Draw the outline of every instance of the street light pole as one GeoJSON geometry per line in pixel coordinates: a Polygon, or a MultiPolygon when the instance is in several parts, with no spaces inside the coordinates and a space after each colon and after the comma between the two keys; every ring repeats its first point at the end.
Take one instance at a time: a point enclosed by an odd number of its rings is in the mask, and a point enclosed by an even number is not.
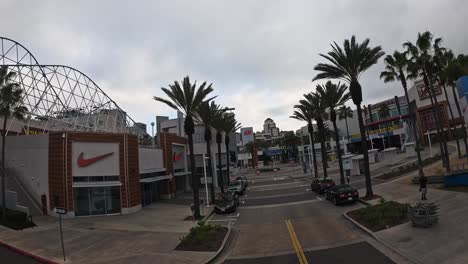
{"type": "Polygon", "coordinates": [[[155,147],[154,132],[154,127],[155,123],[153,122],[151,122],[152,130],[152,147],[154,148],[155,147]]]}
{"type": "Polygon", "coordinates": [[[205,157],[205,153],[203,153],[203,167],[205,183],[206,199],[207,203],[207,207],[209,207],[209,201],[208,188],[207,177],[206,168],[206,164],[205,159],[209,159],[209,157],[205,157]]]}

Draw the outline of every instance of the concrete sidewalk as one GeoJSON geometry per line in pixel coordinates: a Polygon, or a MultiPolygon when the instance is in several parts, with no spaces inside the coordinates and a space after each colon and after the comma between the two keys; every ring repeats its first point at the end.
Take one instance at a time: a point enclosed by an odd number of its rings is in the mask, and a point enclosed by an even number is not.
{"type": "MultiPolygon", "coordinates": [[[[428,194],[429,202],[434,202],[440,206],[439,212],[440,218],[440,222],[433,227],[425,229],[412,227],[411,223],[404,224],[382,231],[376,232],[375,235],[411,259],[418,263],[431,264],[452,263],[468,263],[468,253],[466,243],[468,236],[468,230],[465,225],[468,221],[468,193],[441,190],[433,188],[429,188],[428,194]]],[[[410,183],[412,178],[418,173],[416,172],[402,178],[389,182],[374,186],[374,193],[381,195],[387,200],[393,200],[404,203],[409,203],[414,204],[420,201],[419,187],[410,183]]],[[[366,192],[362,188],[361,193],[366,192]]]]}
{"type": "MultiPolygon", "coordinates": [[[[63,221],[63,227],[64,241],[67,258],[67,263],[185,263],[203,263],[216,253],[214,252],[173,251],[179,243],[181,237],[188,233],[189,229],[196,223],[192,221],[184,221],[183,219],[191,215],[190,209],[186,206],[159,203],[145,208],[140,212],[129,215],[123,215],[68,219],[63,221]]],[[[58,220],[51,217],[42,217],[34,219],[38,227],[17,231],[6,229],[0,229],[0,240],[34,254],[59,262],[63,262],[59,235],[58,220]]]]}

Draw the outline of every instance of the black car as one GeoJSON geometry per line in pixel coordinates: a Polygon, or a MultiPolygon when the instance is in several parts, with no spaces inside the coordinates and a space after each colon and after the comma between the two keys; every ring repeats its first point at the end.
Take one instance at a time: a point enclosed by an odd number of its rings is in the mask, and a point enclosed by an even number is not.
{"type": "Polygon", "coordinates": [[[311,184],[311,190],[319,194],[323,194],[329,188],[335,186],[335,182],[331,179],[319,178],[317,178],[313,180],[311,184]]]}
{"type": "Polygon", "coordinates": [[[248,181],[246,177],[244,176],[240,177],[242,176],[240,176],[235,179],[237,180],[241,180],[245,187],[249,186],[248,185],[248,181]]]}
{"type": "Polygon", "coordinates": [[[223,193],[219,193],[217,197],[214,206],[215,206],[214,211],[219,214],[235,212],[239,204],[239,199],[237,194],[233,192],[227,192],[223,193]]]}
{"type": "Polygon", "coordinates": [[[326,194],[326,199],[332,201],[335,205],[345,203],[351,203],[356,201],[359,199],[359,195],[358,191],[349,185],[345,184],[341,184],[341,185],[334,186],[328,189],[327,190],[325,196],[326,194]]]}
{"type": "Polygon", "coordinates": [[[227,188],[228,191],[233,192],[239,195],[243,195],[245,190],[245,187],[241,180],[235,180],[230,182],[227,188]]]}

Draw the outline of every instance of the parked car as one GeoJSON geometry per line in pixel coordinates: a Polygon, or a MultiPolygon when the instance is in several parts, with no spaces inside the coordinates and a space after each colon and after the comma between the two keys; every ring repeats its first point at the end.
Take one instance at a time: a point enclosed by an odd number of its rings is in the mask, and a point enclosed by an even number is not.
{"type": "Polygon", "coordinates": [[[243,194],[245,190],[244,184],[239,180],[234,180],[236,181],[231,181],[227,188],[228,191],[233,192],[239,195],[243,195],[243,194]]]}
{"type": "Polygon", "coordinates": [[[319,178],[317,178],[313,180],[311,184],[311,190],[319,194],[323,194],[329,188],[335,186],[335,182],[331,179],[319,178]]]}
{"type": "Polygon", "coordinates": [[[241,180],[246,188],[248,185],[248,179],[244,176],[240,176],[235,179],[237,180],[241,180]]]}
{"type": "Polygon", "coordinates": [[[327,189],[326,194],[326,199],[331,201],[336,205],[344,203],[351,203],[356,201],[359,199],[359,195],[358,191],[349,185],[345,184],[341,184],[341,185],[334,186],[327,189]]]}
{"type": "Polygon", "coordinates": [[[237,194],[233,192],[226,192],[223,194],[221,193],[217,195],[214,206],[215,206],[214,211],[219,214],[226,213],[230,213],[235,212],[239,204],[239,199],[237,194]]]}

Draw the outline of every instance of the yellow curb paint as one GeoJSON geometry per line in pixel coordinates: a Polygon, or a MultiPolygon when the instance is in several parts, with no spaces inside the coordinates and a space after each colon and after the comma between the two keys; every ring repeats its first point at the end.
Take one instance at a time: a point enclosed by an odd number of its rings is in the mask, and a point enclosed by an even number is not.
{"type": "Polygon", "coordinates": [[[308,264],[308,262],[305,256],[301,245],[298,239],[294,229],[290,220],[285,220],[286,224],[295,250],[300,264],[308,264]]]}

